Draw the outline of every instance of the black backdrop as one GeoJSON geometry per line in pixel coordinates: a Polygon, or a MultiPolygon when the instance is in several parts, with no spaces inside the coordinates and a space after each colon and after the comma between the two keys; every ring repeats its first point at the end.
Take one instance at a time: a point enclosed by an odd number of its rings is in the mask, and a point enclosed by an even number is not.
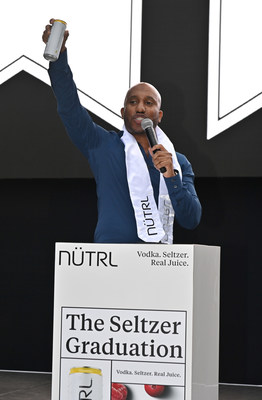
{"type": "MultiPolygon", "coordinates": [[[[176,243],[196,243],[221,246],[221,301],[220,382],[261,384],[261,317],[260,284],[261,280],[260,239],[261,210],[262,198],[260,151],[261,138],[260,131],[262,115],[260,110],[210,141],[206,141],[206,113],[208,29],[208,0],[185,0],[181,2],[143,0],[142,80],[155,84],[162,93],[164,116],[162,127],[173,139],[177,150],[186,154],[193,166],[196,176],[196,187],[203,206],[203,217],[200,226],[195,231],[186,231],[176,225],[175,236],[176,243]]],[[[96,218],[96,205],[95,186],[87,162],[71,144],[57,115],[55,102],[50,87],[22,71],[0,87],[0,132],[1,136],[0,159],[0,218],[1,295],[1,369],[45,371],[51,371],[53,286],[54,242],[92,242],[96,218]]],[[[96,121],[108,126],[105,122],[94,116],[96,121]]]]}

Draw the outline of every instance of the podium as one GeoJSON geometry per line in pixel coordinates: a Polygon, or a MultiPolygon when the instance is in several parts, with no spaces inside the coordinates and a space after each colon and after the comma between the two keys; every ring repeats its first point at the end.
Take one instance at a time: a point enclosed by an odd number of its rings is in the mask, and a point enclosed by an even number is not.
{"type": "Polygon", "coordinates": [[[183,400],[218,400],[219,315],[219,284],[220,248],[214,246],[190,245],[57,243],[55,261],[54,331],[53,344],[52,400],[110,400],[112,382],[118,388],[124,388],[127,392],[126,400],[141,400],[152,399],[152,394],[162,399],[183,400]]]}

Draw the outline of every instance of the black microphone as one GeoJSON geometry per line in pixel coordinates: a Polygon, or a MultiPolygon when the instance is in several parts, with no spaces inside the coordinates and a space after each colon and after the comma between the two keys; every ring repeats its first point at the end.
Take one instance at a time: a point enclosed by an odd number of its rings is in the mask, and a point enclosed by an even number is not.
{"type": "MultiPolygon", "coordinates": [[[[156,134],[154,129],[152,120],[148,118],[146,118],[142,120],[141,125],[146,134],[151,147],[156,146],[154,145],[158,144],[156,134]]],[[[160,170],[161,173],[165,173],[166,172],[166,168],[165,167],[161,167],[160,170]]],[[[155,153],[158,151],[160,151],[160,149],[157,149],[152,152],[155,153]]]]}

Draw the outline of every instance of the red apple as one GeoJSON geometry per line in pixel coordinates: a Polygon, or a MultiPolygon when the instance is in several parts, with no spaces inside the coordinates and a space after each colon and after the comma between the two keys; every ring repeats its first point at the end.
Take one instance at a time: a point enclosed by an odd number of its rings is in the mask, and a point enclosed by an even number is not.
{"type": "Polygon", "coordinates": [[[165,386],[163,385],[144,385],[145,390],[150,396],[154,397],[158,397],[164,392],[165,386]]]}
{"type": "Polygon", "coordinates": [[[111,400],[126,400],[127,394],[127,389],[125,385],[116,383],[112,383],[111,390],[111,400]]]}

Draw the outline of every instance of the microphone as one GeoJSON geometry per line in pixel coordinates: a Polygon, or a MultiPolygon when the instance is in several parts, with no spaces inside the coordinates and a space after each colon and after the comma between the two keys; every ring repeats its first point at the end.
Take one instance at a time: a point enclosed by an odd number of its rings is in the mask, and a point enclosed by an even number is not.
{"type": "MultiPolygon", "coordinates": [[[[158,144],[156,134],[154,129],[152,120],[148,118],[146,118],[142,120],[141,125],[146,134],[151,147],[156,146],[154,145],[158,144]]],[[[160,170],[161,173],[165,173],[166,172],[166,168],[165,167],[161,167],[160,170]]],[[[158,151],[160,151],[160,149],[157,149],[152,152],[155,153],[158,151]]]]}

